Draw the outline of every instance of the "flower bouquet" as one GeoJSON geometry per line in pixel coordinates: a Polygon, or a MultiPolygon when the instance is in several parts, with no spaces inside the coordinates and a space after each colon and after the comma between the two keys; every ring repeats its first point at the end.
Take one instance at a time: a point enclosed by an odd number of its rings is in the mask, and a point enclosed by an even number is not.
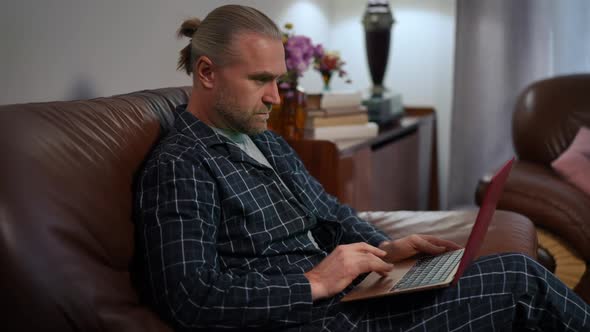
{"type": "Polygon", "coordinates": [[[309,37],[293,34],[293,25],[289,23],[284,25],[285,30],[283,33],[283,42],[285,53],[285,61],[287,69],[287,73],[281,80],[280,87],[286,89],[290,88],[294,89],[297,88],[298,79],[302,76],[303,72],[307,70],[312,62],[314,62],[323,55],[323,49],[320,44],[314,45],[309,37]]]}
{"type": "Polygon", "coordinates": [[[338,76],[345,79],[347,84],[352,81],[348,78],[346,71],[342,68],[345,63],[341,58],[338,52],[333,51],[331,52],[325,52],[320,56],[315,59],[314,64],[314,69],[320,72],[322,76],[324,84],[324,91],[330,91],[329,85],[332,75],[336,72],[338,72],[338,76]]]}

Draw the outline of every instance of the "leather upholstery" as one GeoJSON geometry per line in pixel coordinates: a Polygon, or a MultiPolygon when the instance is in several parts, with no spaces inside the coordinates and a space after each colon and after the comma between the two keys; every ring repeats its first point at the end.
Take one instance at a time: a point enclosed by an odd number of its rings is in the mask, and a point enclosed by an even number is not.
{"type": "Polygon", "coordinates": [[[519,159],[528,161],[547,166],[561,154],[570,144],[581,126],[590,127],[590,100],[588,93],[590,86],[590,74],[580,74],[556,77],[536,82],[527,87],[520,95],[517,101],[513,115],[513,126],[512,130],[514,147],[519,159]]]}
{"type": "MultiPolygon", "coordinates": [[[[133,175],[160,134],[172,121],[172,111],[177,104],[186,103],[190,89],[186,87],[137,92],[119,96],[82,101],[42,103],[0,106],[0,243],[0,307],[2,311],[1,327],[7,331],[166,331],[170,330],[151,310],[142,304],[133,286],[130,270],[134,251],[134,232],[131,213],[133,175]]],[[[495,234],[487,237],[487,251],[520,251],[533,255],[535,242],[530,220],[511,214],[499,217],[495,234]],[[504,234],[514,234],[515,238],[506,238],[504,234]]],[[[429,222],[407,224],[408,211],[403,220],[391,227],[397,219],[392,217],[387,228],[397,236],[405,232],[438,232],[452,238],[462,233],[463,238],[473,215],[447,213],[443,215],[429,215],[429,222]]]]}
{"type": "Polygon", "coordinates": [[[49,326],[61,331],[73,330],[92,331],[98,328],[118,331],[151,330],[163,331],[167,329],[149,310],[139,304],[137,296],[131,285],[129,266],[134,249],[131,209],[132,176],[158,136],[161,123],[170,123],[172,107],[187,100],[189,89],[166,89],[87,101],[62,102],[3,106],[0,111],[0,150],[4,159],[0,164],[1,251],[2,255],[2,299],[7,297],[19,300],[8,303],[11,318],[19,322],[19,330],[41,330],[49,326]]]}
{"type": "MultiPolygon", "coordinates": [[[[529,217],[534,224],[564,239],[586,262],[590,261],[590,197],[560,178],[550,165],[570,144],[581,126],[590,127],[590,73],[555,77],[533,83],[520,94],[514,109],[513,120],[513,144],[519,160],[515,163],[505,186],[505,192],[498,204],[498,208],[517,212],[529,217]]],[[[586,301],[590,301],[590,284],[581,284],[590,282],[590,271],[586,270],[586,274],[575,289],[586,301]]],[[[476,199],[479,203],[483,196],[483,192],[489,183],[489,174],[480,180],[476,193],[476,199]]]]}
{"type": "MultiPolygon", "coordinates": [[[[564,238],[569,239],[570,244],[582,255],[585,260],[590,260],[590,198],[568,183],[560,179],[558,175],[549,168],[535,163],[519,160],[514,165],[505,185],[503,194],[498,204],[500,209],[518,212],[527,216],[536,224],[564,238]]],[[[478,188],[477,199],[478,205],[483,197],[483,191],[487,186],[488,180],[484,178],[478,188]]]]}

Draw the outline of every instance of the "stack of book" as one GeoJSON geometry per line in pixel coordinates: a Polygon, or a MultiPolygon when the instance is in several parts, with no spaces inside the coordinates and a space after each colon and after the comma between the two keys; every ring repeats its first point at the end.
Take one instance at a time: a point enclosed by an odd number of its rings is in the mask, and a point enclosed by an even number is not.
{"type": "Polygon", "coordinates": [[[362,105],[362,96],[361,92],[327,92],[329,93],[315,94],[308,95],[307,104],[307,114],[305,128],[305,138],[337,141],[358,139],[375,137],[378,133],[378,124],[369,121],[369,115],[366,107],[362,105]]]}

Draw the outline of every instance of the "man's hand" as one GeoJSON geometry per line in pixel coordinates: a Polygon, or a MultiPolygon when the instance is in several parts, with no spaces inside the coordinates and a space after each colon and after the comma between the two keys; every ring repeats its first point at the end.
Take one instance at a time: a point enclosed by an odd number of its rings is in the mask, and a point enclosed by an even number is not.
{"type": "Polygon", "coordinates": [[[358,275],[373,271],[383,274],[390,272],[394,265],[384,262],[381,258],[387,255],[385,251],[365,243],[356,243],[345,245],[339,245],[323,260],[311,270],[305,273],[311,285],[312,297],[313,300],[333,296],[348,286],[358,275]]]}
{"type": "Polygon", "coordinates": [[[462,247],[451,241],[440,239],[430,235],[424,235],[415,234],[393,241],[384,241],[378,247],[388,253],[383,259],[388,262],[393,263],[413,256],[419,253],[424,253],[432,255],[437,255],[449,251],[460,249],[462,247]]]}

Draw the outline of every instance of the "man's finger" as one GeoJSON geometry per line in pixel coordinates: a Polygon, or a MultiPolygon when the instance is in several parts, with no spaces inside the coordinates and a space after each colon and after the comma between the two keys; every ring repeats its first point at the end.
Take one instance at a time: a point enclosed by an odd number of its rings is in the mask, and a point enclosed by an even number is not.
{"type": "Polygon", "coordinates": [[[383,276],[387,276],[390,271],[394,268],[394,264],[387,263],[380,259],[376,260],[371,262],[371,271],[377,272],[383,276]]]}
{"type": "Polygon", "coordinates": [[[417,236],[414,244],[417,251],[433,255],[440,254],[446,251],[446,247],[436,245],[430,242],[426,239],[420,236],[417,236]]]}
{"type": "Polygon", "coordinates": [[[437,246],[440,246],[445,247],[449,250],[457,250],[462,248],[462,246],[461,246],[456,243],[455,242],[439,238],[429,235],[423,235],[423,237],[431,243],[437,246]]]}
{"type": "Polygon", "coordinates": [[[352,244],[358,249],[365,252],[370,253],[379,257],[384,257],[387,253],[387,252],[383,250],[373,246],[367,243],[361,242],[359,242],[359,243],[352,244]]]}
{"type": "Polygon", "coordinates": [[[364,270],[360,273],[372,272],[376,272],[384,276],[393,269],[394,265],[384,261],[380,258],[374,255],[367,253],[361,258],[363,262],[362,269],[364,270]]]}
{"type": "Polygon", "coordinates": [[[386,262],[375,256],[379,261],[373,264],[376,264],[372,266],[371,267],[371,271],[374,272],[378,273],[380,276],[385,277],[389,276],[389,273],[393,270],[394,266],[394,264],[386,262]]]}

